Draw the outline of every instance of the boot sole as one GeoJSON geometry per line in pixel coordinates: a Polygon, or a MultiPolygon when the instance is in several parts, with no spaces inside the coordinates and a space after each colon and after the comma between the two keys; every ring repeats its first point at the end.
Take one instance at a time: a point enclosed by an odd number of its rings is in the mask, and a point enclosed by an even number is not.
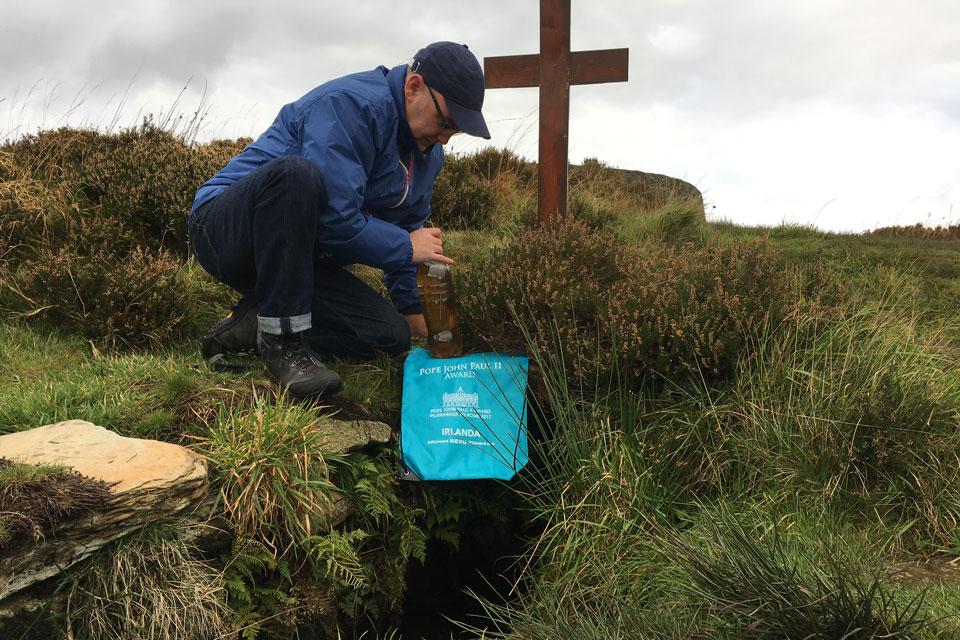
{"type": "Polygon", "coordinates": [[[338,393],[344,388],[343,382],[339,380],[335,383],[332,382],[321,389],[313,390],[308,388],[313,385],[306,384],[298,388],[299,383],[295,382],[285,386],[278,380],[265,367],[264,371],[268,379],[278,386],[297,398],[320,398],[338,393]],[[303,386],[307,386],[308,390],[302,390],[303,386]]]}

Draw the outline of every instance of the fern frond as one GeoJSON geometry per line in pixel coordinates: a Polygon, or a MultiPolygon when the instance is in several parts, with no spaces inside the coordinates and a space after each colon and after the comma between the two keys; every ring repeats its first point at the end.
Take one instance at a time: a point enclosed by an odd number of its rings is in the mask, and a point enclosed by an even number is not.
{"type": "Polygon", "coordinates": [[[347,533],[331,532],[323,536],[315,536],[308,538],[307,542],[310,546],[310,553],[325,564],[328,576],[334,579],[347,588],[359,589],[367,585],[365,571],[355,545],[368,537],[368,533],[362,530],[355,530],[347,533]]]}

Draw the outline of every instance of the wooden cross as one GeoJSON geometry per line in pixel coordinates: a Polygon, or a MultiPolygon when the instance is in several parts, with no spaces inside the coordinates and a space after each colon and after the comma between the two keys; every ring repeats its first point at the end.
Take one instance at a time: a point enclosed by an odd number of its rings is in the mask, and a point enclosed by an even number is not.
{"type": "Polygon", "coordinates": [[[570,52],[571,0],[541,0],[540,54],[488,57],[484,59],[486,88],[540,87],[539,107],[540,111],[538,172],[539,179],[538,212],[540,221],[545,225],[551,225],[555,218],[567,215],[569,102],[569,87],[573,84],[586,84],[628,81],[628,48],[570,52]]]}

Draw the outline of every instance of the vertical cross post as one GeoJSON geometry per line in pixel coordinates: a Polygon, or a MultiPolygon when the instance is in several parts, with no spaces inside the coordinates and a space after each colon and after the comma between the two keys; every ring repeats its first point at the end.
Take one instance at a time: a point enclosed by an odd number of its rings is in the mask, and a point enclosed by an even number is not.
{"type": "Polygon", "coordinates": [[[585,84],[626,81],[628,70],[628,49],[618,49],[574,52],[570,51],[571,0],[541,0],[540,54],[512,56],[488,57],[484,60],[486,87],[491,88],[540,87],[539,155],[538,160],[538,215],[542,224],[551,225],[558,216],[566,216],[568,212],[568,192],[569,90],[570,84],[585,84]]]}
{"type": "Polygon", "coordinates": [[[569,91],[570,23],[570,0],[559,1],[541,1],[540,49],[541,53],[539,148],[538,212],[542,224],[551,225],[556,215],[565,216],[568,211],[569,91]]]}

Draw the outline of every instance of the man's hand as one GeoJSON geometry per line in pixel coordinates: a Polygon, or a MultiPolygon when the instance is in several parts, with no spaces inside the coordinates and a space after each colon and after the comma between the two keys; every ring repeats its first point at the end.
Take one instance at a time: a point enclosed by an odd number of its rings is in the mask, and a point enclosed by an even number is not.
{"type": "Polygon", "coordinates": [[[453,260],[443,255],[441,236],[441,230],[438,228],[421,228],[410,233],[410,238],[413,249],[413,263],[418,264],[430,260],[447,264],[454,264],[453,260]]]}
{"type": "Polygon", "coordinates": [[[408,315],[404,316],[410,328],[412,338],[423,338],[427,336],[427,328],[424,316],[421,314],[417,314],[413,315],[408,315]]]}

